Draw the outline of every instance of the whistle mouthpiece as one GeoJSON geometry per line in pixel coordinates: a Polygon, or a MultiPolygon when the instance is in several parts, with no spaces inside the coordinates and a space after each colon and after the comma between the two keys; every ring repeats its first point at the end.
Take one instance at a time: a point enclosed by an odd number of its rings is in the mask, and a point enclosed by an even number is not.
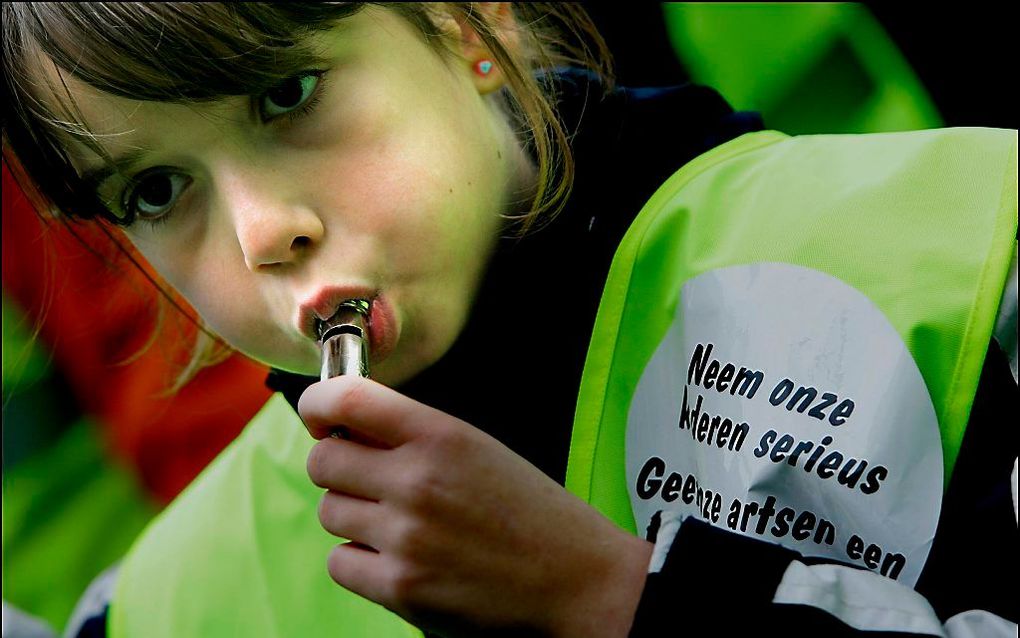
{"type": "Polygon", "coordinates": [[[320,379],[324,380],[342,375],[369,377],[367,320],[370,310],[370,302],[362,299],[344,301],[338,308],[335,314],[327,320],[318,322],[317,326],[322,352],[322,362],[320,379]]]}

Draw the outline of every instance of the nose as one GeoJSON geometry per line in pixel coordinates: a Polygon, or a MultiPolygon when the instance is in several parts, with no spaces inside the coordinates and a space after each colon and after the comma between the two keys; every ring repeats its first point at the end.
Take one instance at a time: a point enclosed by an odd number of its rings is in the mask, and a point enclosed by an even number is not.
{"type": "Polygon", "coordinates": [[[322,219],[312,208],[293,197],[282,180],[269,178],[254,171],[246,171],[223,180],[222,195],[247,267],[252,272],[264,272],[276,266],[296,263],[322,240],[325,230],[322,219]]]}

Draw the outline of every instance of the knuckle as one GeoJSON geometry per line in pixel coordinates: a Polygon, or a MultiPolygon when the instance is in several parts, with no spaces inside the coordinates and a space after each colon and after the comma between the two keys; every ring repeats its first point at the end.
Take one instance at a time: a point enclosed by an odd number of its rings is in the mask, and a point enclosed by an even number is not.
{"type": "Polygon", "coordinates": [[[410,473],[408,484],[406,490],[408,505],[414,511],[429,511],[442,497],[445,492],[444,477],[441,470],[432,465],[425,465],[410,473]]]}
{"type": "Polygon", "coordinates": [[[341,585],[346,586],[348,580],[347,567],[344,560],[344,556],[339,546],[332,549],[327,558],[327,571],[334,581],[341,585]]]}
{"type": "Polygon", "coordinates": [[[329,458],[329,441],[322,441],[313,446],[307,458],[306,465],[306,470],[310,478],[314,484],[320,487],[327,487],[326,483],[328,478],[329,458]]]}
{"type": "Polygon", "coordinates": [[[391,575],[388,589],[390,599],[400,606],[409,611],[416,608],[416,602],[420,593],[427,585],[427,578],[425,572],[417,565],[408,561],[396,561],[391,570],[391,575]]]}
{"type": "Polygon", "coordinates": [[[333,519],[333,503],[329,492],[325,492],[319,502],[317,510],[318,518],[322,526],[328,529],[333,519]]]}
{"type": "Polygon", "coordinates": [[[426,524],[415,516],[406,516],[399,522],[394,523],[394,528],[392,534],[391,548],[395,555],[401,556],[410,559],[421,553],[422,541],[426,533],[426,524]]]}
{"type": "Polygon", "coordinates": [[[438,464],[444,465],[448,463],[453,463],[462,458],[464,454],[469,453],[470,441],[467,430],[445,421],[440,421],[431,426],[428,434],[425,438],[425,444],[428,448],[430,457],[435,459],[438,464]]]}
{"type": "Polygon", "coordinates": [[[309,386],[298,398],[297,409],[298,413],[304,418],[305,414],[311,411],[314,383],[313,386],[309,386]]]}

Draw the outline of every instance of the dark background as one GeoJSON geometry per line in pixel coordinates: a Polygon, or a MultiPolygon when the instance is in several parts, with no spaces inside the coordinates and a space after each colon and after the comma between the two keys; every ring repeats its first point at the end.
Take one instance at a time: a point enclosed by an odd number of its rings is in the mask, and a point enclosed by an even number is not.
{"type": "MultiPolygon", "coordinates": [[[[953,4],[940,8],[934,3],[881,3],[865,2],[867,6],[901,50],[929,92],[947,126],[978,126],[1017,128],[1017,103],[1006,91],[1015,84],[1016,71],[1014,42],[1016,27],[1004,5],[978,5],[961,9],[963,5],[953,4]]],[[[585,6],[614,54],[618,81],[623,86],[649,86],[674,84],[687,80],[688,74],[676,57],[666,33],[660,3],[607,3],[585,2],[585,6]]]]}

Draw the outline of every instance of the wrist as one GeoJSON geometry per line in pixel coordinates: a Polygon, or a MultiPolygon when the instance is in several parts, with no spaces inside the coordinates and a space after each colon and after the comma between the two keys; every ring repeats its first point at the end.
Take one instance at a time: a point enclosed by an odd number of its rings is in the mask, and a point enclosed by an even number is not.
{"type": "Polygon", "coordinates": [[[569,598],[553,612],[555,616],[550,634],[559,638],[625,638],[629,633],[643,591],[653,547],[651,543],[618,529],[614,525],[612,537],[605,542],[598,558],[587,565],[577,586],[563,590],[569,598]]]}

